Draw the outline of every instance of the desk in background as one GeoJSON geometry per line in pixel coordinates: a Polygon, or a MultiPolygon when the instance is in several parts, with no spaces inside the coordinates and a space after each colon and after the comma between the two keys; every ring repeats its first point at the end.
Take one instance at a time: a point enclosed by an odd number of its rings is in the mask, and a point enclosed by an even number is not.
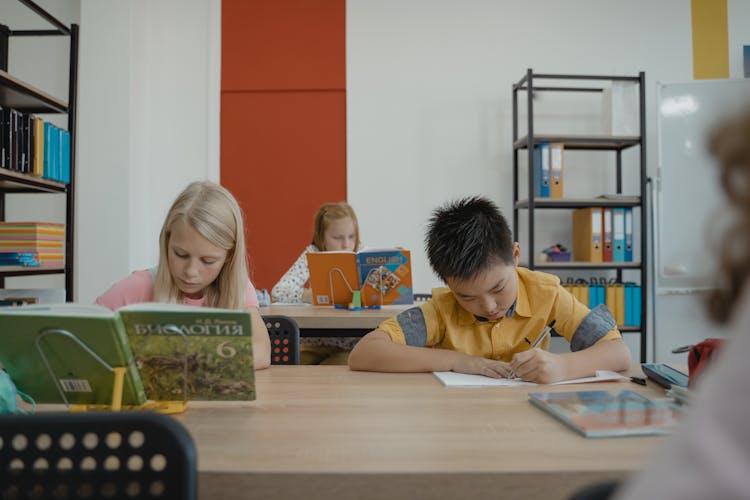
{"type": "MultiPolygon", "coordinates": [[[[605,439],[585,439],[527,402],[527,393],[538,388],[444,388],[432,374],[394,374],[355,372],[339,366],[275,366],[256,373],[258,401],[241,403],[191,402],[186,414],[177,416],[194,437],[198,450],[200,499],[348,498],[394,500],[420,498],[523,498],[564,499],[583,485],[602,480],[621,478],[643,466],[644,459],[664,440],[660,437],[636,437],[605,439]]],[[[650,382],[646,388],[625,382],[543,387],[543,391],[628,388],[653,397],[665,393],[650,382]]]]}
{"type": "Polygon", "coordinates": [[[404,310],[415,306],[415,304],[397,306],[391,305],[375,310],[349,311],[331,307],[304,305],[273,305],[259,308],[261,315],[284,315],[292,318],[298,323],[301,337],[360,337],[373,330],[384,320],[399,313],[404,310]]]}

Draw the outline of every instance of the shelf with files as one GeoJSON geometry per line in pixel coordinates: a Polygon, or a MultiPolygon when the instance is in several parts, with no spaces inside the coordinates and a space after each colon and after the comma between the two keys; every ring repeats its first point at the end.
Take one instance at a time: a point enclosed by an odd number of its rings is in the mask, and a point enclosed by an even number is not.
{"type": "Polygon", "coordinates": [[[64,274],[65,286],[67,300],[74,300],[75,179],[76,109],[79,28],[77,24],[66,25],[31,0],[17,0],[45,23],[46,29],[14,29],[8,26],[10,20],[4,17],[0,21],[0,107],[17,111],[26,114],[67,114],[67,129],[70,139],[70,183],[65,183],[51,180],[9,168],[0,168],[0,221],[6,221],[6,194],[42,194],[53,193],[65,195],[65,207],[64,265],[40,266],[0,266],[0,288],[4,287],[6,277],[64,274]],[[37,37],[61,37],[70,38],[67,81],[68,101],[62,100],[26,82],[9,72],[10,39],[37,37]]]}
{"type": "Polygon", "coordinates": [[[513,233],[517,242],[521,240],[520,212],[526,212],[524,228],[527,243],[528,261],[524,264],[529,268],[559,273],[596,270],[611,271],[616,274],[616,281],[622,283],[624,273],[638,273],[641,288],[640,327],[621,326],[621,332],[640,333],[640,360],[645,363],[647,351],[647,267],[646,198],[645,73],[632,76],[551,74],[537,73],[529,68],[523,77],[512,85],[513,141],[513,233]],[[537,262],[535,247],[535,221],[537,210],[572,210],[595,207],[635,209],[640,226],[639,245],[641,260],[630,262],[585,262],[579,261],[557,262],[537,262]],[[638,134],[617,135],[601,134],[535,134],[535,97],[540,93],[601,93],[614,84],[635,84],[638,92],[637,102],[638,134]],[[558,143],[561,152],[572,150],[614,152],[615,185],[610,194],[594,198],[539,197],[534,184],[539,182],[533,169],[535,150],[558,143]],[[635,179],[637,186],[636,193],[623,194],[623,165],[622,152],[631,148],[638,148],[637,172],[629,180],[635,179]],[[526,171],[528,196],[521,198],[519,186],[521,177],[520,160],[521,153],[528,158],[526,171]],[[522,92],[526,94],[525,119],[526,135],[519,135],[519,96],[522,92]],[[554,82],[549,85],[540,82],[554,82]]]}

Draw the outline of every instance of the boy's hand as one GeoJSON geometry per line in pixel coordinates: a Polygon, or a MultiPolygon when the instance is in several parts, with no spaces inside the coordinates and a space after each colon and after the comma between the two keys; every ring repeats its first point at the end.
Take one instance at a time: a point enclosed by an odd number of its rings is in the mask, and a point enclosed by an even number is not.
{"type": "Polygon", "coordinates": [[[457,358],[452,367],[452,371],[460,373],[473,374],[477,374],[495,378],[511,378],[513,374],[511,367],[509,363],[461,353],[455,353],[460,354],[457,358]]]}
{"type": "Polygon", "coordinates": [[[538,348],[532,349],[515,354],[510,362],[510,366],[517,376],[527,381],[545,384],[561,381],[565,378],[565,368],[563,359],[560,356],[538,348]]]}

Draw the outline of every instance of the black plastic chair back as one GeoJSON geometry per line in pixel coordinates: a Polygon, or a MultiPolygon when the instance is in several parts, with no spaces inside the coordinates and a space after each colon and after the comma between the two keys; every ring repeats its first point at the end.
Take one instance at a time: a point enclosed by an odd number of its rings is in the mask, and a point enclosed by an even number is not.
{"type": "Polygon", "coordinates": [[[0,498],[5,499],[197,499],[197,482],[196,452],[193,440],[185,428],[174,418],[153,412],[137,411],[114,412],[100,411],[87,413],[41,413],[34,415],[0,415],[0,498]]]}
{"type": "Polygon", "coordinates": [[[271,342],[271,363],[275,365],[298,365],[300,357],[299,354],[300,335],[298,325],[294,319],[286,316],[276,315],[268,315],[263,317],[271,342]]]}

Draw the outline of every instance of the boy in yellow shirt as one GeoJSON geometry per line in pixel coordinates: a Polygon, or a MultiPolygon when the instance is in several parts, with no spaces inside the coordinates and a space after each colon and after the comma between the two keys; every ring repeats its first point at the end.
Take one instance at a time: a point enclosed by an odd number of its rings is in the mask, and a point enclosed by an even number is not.
{"type": "Polygon", "coordinates": [[[520,247],[513,239],[507,222],[495,204],[481,197],[470,197],[448,204],[435,210],[429,224],[426,242],[428,256],[432,269],[449,287],[433,290],[432,299],[386,320],[360,340],[348,358],[351,370],[394,372],[450,371],[484,375],[496,378],[517,376],[529,381],[545,383],[594,375],[596,370],[626,371],[631,365],[630,351],[623,341],[609,310],[602,305],[590,310],[563,288],[556,276],[519,267],[520,247]],[[561,354],[548,353],[549,338],[544,339],[538,347],[531,348],[548,324],[554,322],[555,331],[570,342],[572,352],[561,354]]]}

